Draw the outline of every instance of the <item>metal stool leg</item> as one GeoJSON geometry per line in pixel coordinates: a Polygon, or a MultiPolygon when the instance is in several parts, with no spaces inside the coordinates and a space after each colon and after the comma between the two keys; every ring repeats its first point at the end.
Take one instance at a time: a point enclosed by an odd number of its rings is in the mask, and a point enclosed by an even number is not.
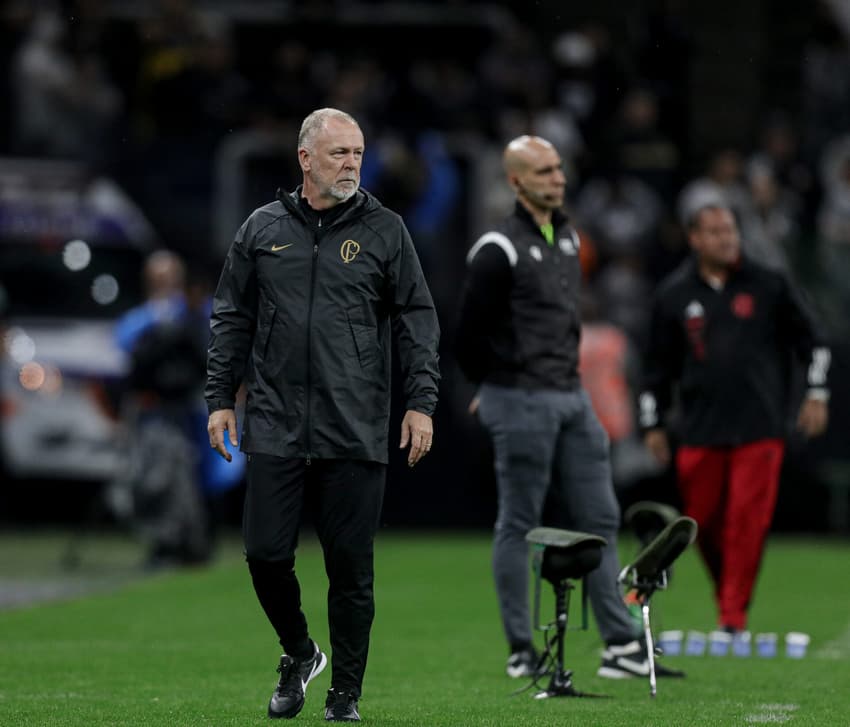
{"type": "Polygon", "coordinates": [[[649,668],[650,697],[656,697],[657,687],[655,668],[655,652],[650,620],[650,600],[648,596],[643,598],[641,607],[649,668]]]}

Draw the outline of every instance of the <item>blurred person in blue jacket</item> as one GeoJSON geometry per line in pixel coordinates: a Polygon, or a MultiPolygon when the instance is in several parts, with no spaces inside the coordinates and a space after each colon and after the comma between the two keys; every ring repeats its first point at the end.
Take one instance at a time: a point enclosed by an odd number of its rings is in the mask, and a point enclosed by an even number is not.
{"type": "Polygon", "coordinates": [[[210,559],[213,543],[212,510],[218,495],[241,481],[242,467],[224,469],[206,446],[206,419],[201,393],[205,375],[206,322],[209,309],[209,299],[195,300],[187,297],[185,264],[175,253],[161,249],[148,256],[143,273],[147,300],[120,318],[115,329],[115,342],[131,359],[124,410],[128,431],[127,464],[115,484],[129,494],[129,517],[150,544],[149,561],[150,566],[199,563],[210,559]]]}

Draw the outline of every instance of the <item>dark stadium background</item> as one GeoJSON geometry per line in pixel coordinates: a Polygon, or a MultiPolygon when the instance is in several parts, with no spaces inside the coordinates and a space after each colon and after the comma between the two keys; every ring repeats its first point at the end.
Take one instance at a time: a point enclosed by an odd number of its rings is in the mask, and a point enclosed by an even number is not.
{"type": "MultiPolygon", "coordinates": [[[[766,124],[779,118],[795,131],[800,169],[809,175],[796,214],[796,232],[787,249],[793,274],[824,312],[834,348],[832,418],[828,436],[812,444],[791,438],[774,528],[787,531],[845,529],[850,469],[848,449],[847,320],[850,280],[829,280],[815,260],[822,245],[818,217],[827,193],[818,166],[829,143],[850,131],[850,91],[829,93],[850,76],[850,50],[833,3],[784,0],[654,0],[577,2],[212,2],[85,1],[53,3],[68,32],[64,45],[72,59],[94,58],[122,103],[100,133],[61,154],[117,181],[151,221],[160,243],[184,255],[196,279],[213,286],[229,237],[249,210],[272,199],[276,187],[292,188],[298,181],[294,140],[301,118],[314,107],[336,104],[356,115],[366,131],[367,155],[387,154],[369,190],[410,219],[427,189],[427,131],[438,134],[455,176],[452,203],[439,209],[439,226],[414,235],[435,297],[443,329],[441,402],[435,419],[436,447],[424,464],[409,472],[399,454],[392,459],[383,521],[392,528],[489,528],[496,512],[487,443],[464,409],[473,392],[459,374],[452,355],[453,317],[463,273],[463,256],[496,205],[502,177],[480,161],[500,148],[507,134],[546,109],[563,109],[565,89],[578,83],[594,90],[593,109],[577,123],[584,146],[570,161],[570,207],[576,204],[588,181],[621,172],[619,110],[630,91],[645,90],[656,100],[658,119],[654,132],[675,151],[677,160],[657,188],[662,216],[644,252],[643,282],[650,286],[685,253],[675,208],[678,193],[723,148],[734,148],[746,160],[758,150],[766,124]],[[154,61],[168,44],[181,49],[195,33],[228,46],[230,59],[213,71],[152,80],[154,61]],[[595,64],[576,68],[558,60],[555,49],[569,32],[597,39],[595,64]],[[264,134],[262,141],[223,168],[223,147],[248,131],[264,134]],[[832,87],[812,71],[811,59],[837,57],[832,87]],[[162,20],[169,12],[175,20],[163,33],[162,20]]],[[[33,481],[6,478],[0,487],[0,520],[7,524],[86,523],[103,483],[44,479],[33,481]]],[[[12,1],[0,13],[0,97],[10,100],[0,105],[0,157],[56,158],[55,149],[21,142],[15,108],[14,63],[39,4],[12,1]]],[[[624,504],[643,496],[676,502],[668,475],[641,478],[618,491],[624,504]]],[[[225,502],[225,520],[238,524],[241,490],[236,489],[225,502]]],[[[613,256],[603,253],[588,286],[593,290],[613,256]]],[[[397,439],[400,413],[395,411],[390,435],[397,439]]]]}

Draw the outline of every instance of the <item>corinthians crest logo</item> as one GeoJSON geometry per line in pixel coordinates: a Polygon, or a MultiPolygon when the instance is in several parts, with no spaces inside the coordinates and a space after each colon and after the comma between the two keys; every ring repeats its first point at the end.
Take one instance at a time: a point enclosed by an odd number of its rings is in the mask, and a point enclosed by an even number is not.
{"type": "Polygon", "coordinates": [[[343,242],[340,248],[341,259],[347,264],[352,262],[360,251],[360,243],[350,239],[343,242]]]}

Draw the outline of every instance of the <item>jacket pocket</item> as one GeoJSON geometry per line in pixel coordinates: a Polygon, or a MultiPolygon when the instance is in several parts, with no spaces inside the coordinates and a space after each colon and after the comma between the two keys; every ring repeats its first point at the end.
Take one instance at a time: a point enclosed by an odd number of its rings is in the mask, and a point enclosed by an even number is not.
{"type": "Polygon", "coordinates": [[[379,347],[377,335],[377,330],[374,326],[364,323],[352,321],[351,316],[347,315],[349,328],[355,350],[361,369],[366,369],[376,364],[379,347]]]}
{"type": "Polygon", "coordinates": [[[260,318],[257,333],[258,349],[261,355],[261,359],[265,360],[267,355],[271,339],[277,312],[276,306],[269,306],[264,310],[264,314],[260,318]]]}

